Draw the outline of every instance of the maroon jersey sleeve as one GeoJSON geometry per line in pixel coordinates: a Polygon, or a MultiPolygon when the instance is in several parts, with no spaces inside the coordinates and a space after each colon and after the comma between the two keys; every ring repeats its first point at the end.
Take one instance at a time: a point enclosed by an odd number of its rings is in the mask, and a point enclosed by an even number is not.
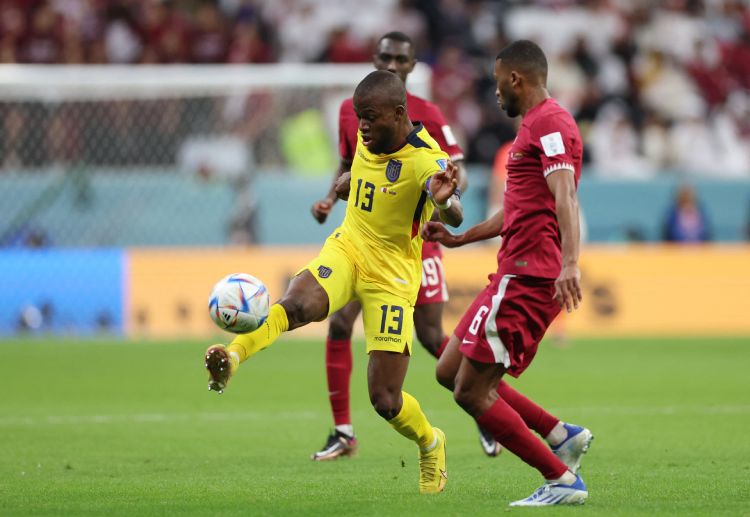
{"type": "Polygon", "coordinates": [[[576,165],[581,162],[582,144],[574,120],[567,114],[560,113],[549,116],[537,118],[529,129],[532,145],[538,150],[544,177],[557,170],[568,169],[577,174],[576,165]]]}
{"type": "Polygon", "coordinates": [[[339,154],[341,159],[349,162],[353,161],[354,155],[356,149],[357,139],[358,121],[353,106],[353,100],[350,98],[343,101],[340,107],[339,114],[339,154]]]}
{"type": "Polygon", "coordinates": [[[447,153],[452,160],[462,160],[464,157],[462,149],[458,144],[454,135],[449,125],[443,116],[442,112],[435,106],[433,105],[431,110],[430,127],[426,127],[431,136],[434,138],[442,150],[447,153]]]}
{"type": "Polygon", "coordinates": [[[410,117],[414,120],[421,122],[443,151],[447,153],[452,160],[462,160],[464,157],[462,149],[458,144],[454,135],[450,127],[439,108],[435,105],[426,101],[422,100],[422,103],[415,103],[415,109],[416,113],[409,112],[410,117]]]}

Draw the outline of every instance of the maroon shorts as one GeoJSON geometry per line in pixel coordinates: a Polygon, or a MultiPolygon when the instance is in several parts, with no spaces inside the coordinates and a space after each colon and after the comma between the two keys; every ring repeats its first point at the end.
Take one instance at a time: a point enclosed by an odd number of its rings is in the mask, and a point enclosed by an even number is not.
{"type": "Polygon", "coordinates": [[[448,291],[441,259],[442,253],[439,243],[430,242],[424,242],[422,250],[422,279],[419,292],[415,305],[422,305],[436,303],[443,303],[448,301],[448,291]]]}
{"type": "Polygon", "coordinates": [[[491,278],[491,282],[476,298],[456,328],[454,333],[461,341],[460,350],[465,356],[478,362],[503,364],[510,375],[517,377],[528,367],[536,353],[538,345],[549,326],[560,311],[560,305],[553,299],[554,291],[554,280],[503,274],[498,273],[491,278]]]}

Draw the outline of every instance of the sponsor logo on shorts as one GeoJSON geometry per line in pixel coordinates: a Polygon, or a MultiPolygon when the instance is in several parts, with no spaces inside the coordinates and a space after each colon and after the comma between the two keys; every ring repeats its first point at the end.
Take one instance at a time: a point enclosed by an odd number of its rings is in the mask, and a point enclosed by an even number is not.
{"type": "Polygon", "coordinates": [[[519,260],[516,261],[515,262],[515,266],[518,267],[525,267],[529,266],[527,261],[519,260]]]}
{"type": "Polygon", "coordinates": [[[441,290],[440,288],[436,288],[438,289],[429,290],[425,290],[424,293],[425,297],[429,298],[434,296],[438,294],[441,290]]]}
{"type": "Polygon", "coordinates": [[[388,336],[374,336],[374,340],[376,341],[385,342],[400,343],[401,342],[401,338],[400,337],[388,336]]]}
{"type": "Polygon", "coordinates": [[[397,181],[400,176],[402,166],[402,162],[398,160],[392,159],[387,163],[385,174],[388,181],[393,182],[397,181]]]}
{"type": "Polygon", "coordinates": [[[325,279],[329,277],[332,273],[332,269],[328,267],[322,265],[318,267],[318,274],[320,278],[325,279]]]}
{"type": "Polygon", "coordinates": [[[437,159],[436,162],[442,171],[445,171],[447,168],[447,159],[437,159]]]}

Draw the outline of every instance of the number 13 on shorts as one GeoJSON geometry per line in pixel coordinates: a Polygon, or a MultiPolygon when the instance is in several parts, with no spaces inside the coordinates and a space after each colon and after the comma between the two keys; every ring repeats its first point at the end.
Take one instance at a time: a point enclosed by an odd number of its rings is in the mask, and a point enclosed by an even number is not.
{"type": "Polygon", "coordinates": [[[384,291],[368,291],[360,295],[363,311],[364,328],[367,342],[367,351],[378,350],[402,353],[408,348],[410,354],[413,337],[413,317],[414,309],[408,300],[384,291]]]}

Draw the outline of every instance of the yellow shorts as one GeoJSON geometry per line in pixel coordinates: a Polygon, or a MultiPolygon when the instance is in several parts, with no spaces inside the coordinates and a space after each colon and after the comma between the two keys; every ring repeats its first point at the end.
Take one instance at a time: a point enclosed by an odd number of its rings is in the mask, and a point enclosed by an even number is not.
{"type": "Polygon", "coordinates": [[[328,316],[339,310],[355,298],[361,302],[367,349],[368,353],[374,350],[403,353],[406,348],[411,356],[413,337],[413,317],[414,307],[409,300],[386,291],[380,286],[360,278],[355,261],[346,247],[334,235],[327,239],[318,256],[300,271],[309,270],[328,294],[329,302],[328,316]]]}

